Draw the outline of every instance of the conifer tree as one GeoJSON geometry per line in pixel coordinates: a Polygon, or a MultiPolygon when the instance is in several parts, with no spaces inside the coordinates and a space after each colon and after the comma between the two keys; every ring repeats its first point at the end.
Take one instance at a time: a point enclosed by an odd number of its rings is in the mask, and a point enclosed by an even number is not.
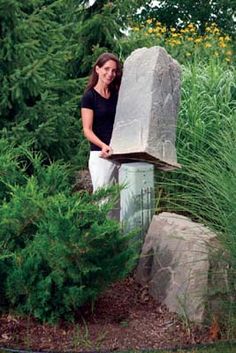
{"type": "Polygon", "coordinates": [[[76,109],[77,109],[80,89],[77,82],[68,76],[68,64],[71,59],[71,43],[68,39],[76,13],[75,9],[78,7],[78,1],[42,0],[25,1],[21,0],[0,0],[0,136],[6,136],[19,144],[23,141],[33,141],[34,148],[41,151],[50,160],[61,158],[68,160],[76,154],[81,137],[76,109]]]}
{"type": "Polygon", "coordinates": [[[96,59],[98,55],[105,51],[111,51],[119,56],[122,49],[119,45],[119,41],[116,40],[122,36],[123,36],[125,30],[127,30],[131,15],[134,14],[144,1],[138,0],[116,0],[112,1],[108,0],[96,0],[90,7],[88,1],[82,1],[80,9],[80,21],[77,30],[77,36],[79,44],[77,48],[75,56],[77,59],[74,66],[74,73],[77,77],[88,75],[92,65],[96,59]]]}

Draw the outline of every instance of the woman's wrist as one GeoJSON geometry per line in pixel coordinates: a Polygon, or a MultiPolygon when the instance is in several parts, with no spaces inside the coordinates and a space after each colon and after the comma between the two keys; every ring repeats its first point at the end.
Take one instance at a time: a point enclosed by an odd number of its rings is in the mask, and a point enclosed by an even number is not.
{"type": "Polygon", "coordinates": [[[102,143],[100,147],[102,148],[100,149],[109,149],[109,146],[107,144],[103,143],[102,143]]]}

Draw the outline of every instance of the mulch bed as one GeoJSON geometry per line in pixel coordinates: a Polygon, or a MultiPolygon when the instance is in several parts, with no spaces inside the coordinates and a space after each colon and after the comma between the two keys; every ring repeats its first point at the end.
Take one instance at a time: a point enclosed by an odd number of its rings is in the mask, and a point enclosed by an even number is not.
{"type": "Polygon", "coordinates": [[[112,285],[97,301],[93,309],[89,306],[85,306],[77,314],[77,319],[74,324],[70,324],[63,322],[55,326],[40,323],[32,318],[24,318],[8,314],[0,316],[0,346],[5,348],[22,349],[37,351],[77,352],[98,350],[107,351],[134,349],[154,349],[170,347],[173,348],[191,345],[201,343],[208,343],[212,341],[209,327],[191,324],[180,319],[176,314],[170,313],[164,305],[162,305],[149,296],[146,287],[142,287],[135,281],[133,277],[129,277],[112,285]]]}

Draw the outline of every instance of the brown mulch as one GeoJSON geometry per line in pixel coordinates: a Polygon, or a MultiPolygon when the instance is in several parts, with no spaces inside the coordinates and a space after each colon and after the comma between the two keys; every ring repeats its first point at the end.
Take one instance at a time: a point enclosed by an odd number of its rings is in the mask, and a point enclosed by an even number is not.
{"type": "Polygon", "coordinates": [[[35,351],[59,351],[64,352],[75,351],[75,352],[100,350],[105,351],[136,349],[154,349],[170,347],[175,348],[193,344],[210,342],[209,328],[202,326],[190,324],[179,319],[176,314],[170,313],[164,305],[162,305],[149,296],[146,287],[142,287],[135,281],[133,277],[129,277],[112,285],[97,301],[93,309],[85,306],[78,314],[78,319],[74,324],[70,324],[63,322],[58,325],[54,326],[47,324],[42,324],[31,318],[26,318],[10,315],[4,315],[0,317],[0,347],[19,349],[29,349],[35,351]]]}

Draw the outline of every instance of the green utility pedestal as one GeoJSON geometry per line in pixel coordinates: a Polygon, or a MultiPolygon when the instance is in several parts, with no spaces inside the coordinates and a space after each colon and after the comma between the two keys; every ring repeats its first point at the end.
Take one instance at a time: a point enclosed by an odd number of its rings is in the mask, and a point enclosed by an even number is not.
{"type": "Polygon", "coordinates": [[[124,186],[121,192],[120,199],[120,220],[123,226],[124,232],[137,229],[140,236],[143,236],[150,224],[154,211],[154,166],[151,164],[143,162],[135,162],[133,163],[126,163],[122,164],[119,173],[119,184],[124,186]]]}

